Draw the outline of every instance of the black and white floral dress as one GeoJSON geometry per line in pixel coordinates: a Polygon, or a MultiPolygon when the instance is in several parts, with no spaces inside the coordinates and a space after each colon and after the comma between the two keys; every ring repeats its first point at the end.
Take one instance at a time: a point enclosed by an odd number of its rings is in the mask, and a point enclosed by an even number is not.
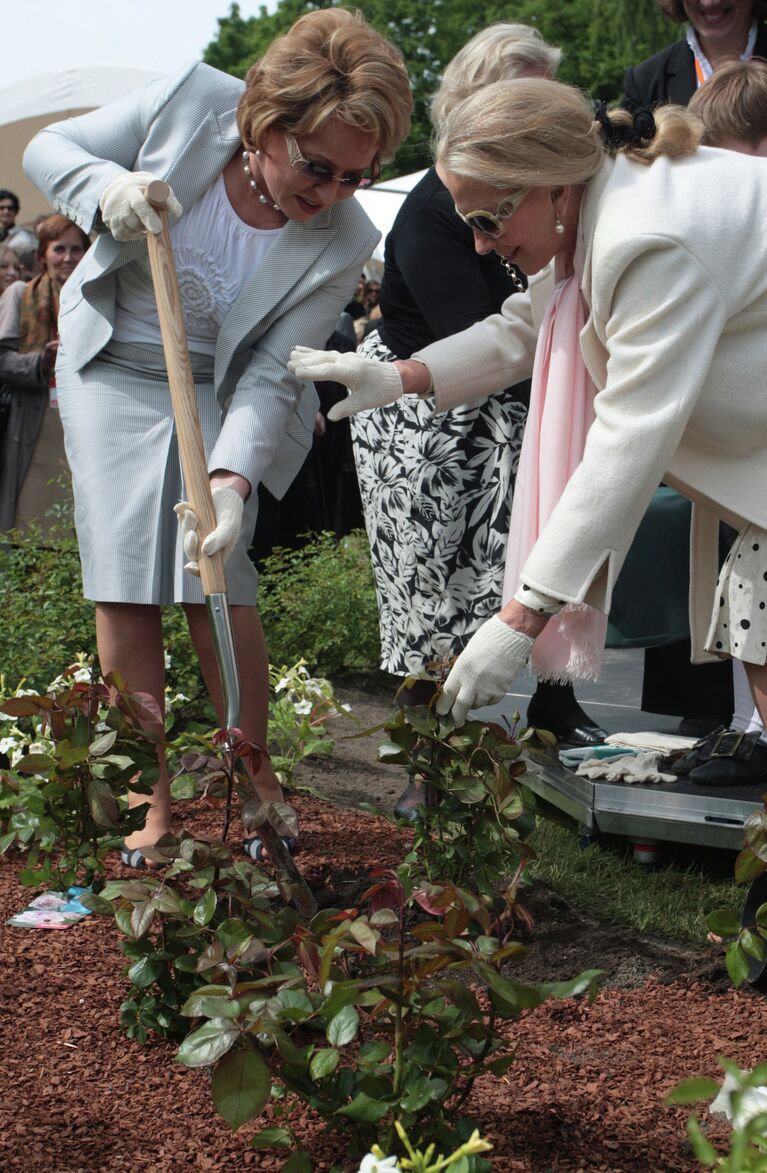
{"type": "MultiPolygon", "coordinates": [[[[510,390],[447,413],[435,414],[429,401],[408,396],[382,409],[361,413],[351,420],[355,456],[379,604],[383,670],[400,675],[422,671],[428,663],[458,654],[481,623],[500,609],[513,485],[520,452],[526,408],[510,390]]],[[[359,353],[382,362],[397,358],[373,330],[363,341],[359,353]]]]}

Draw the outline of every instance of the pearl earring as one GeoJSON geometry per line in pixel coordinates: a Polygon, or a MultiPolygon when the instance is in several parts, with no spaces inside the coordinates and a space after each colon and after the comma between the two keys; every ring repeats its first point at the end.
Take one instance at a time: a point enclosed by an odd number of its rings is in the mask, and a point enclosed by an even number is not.
{"type": "Polygon", "coordinates": [[[559,235],[563,234],[565,230],[564,226],[561,222],[557,212],[555,210],[555,232],[559,235]]]}

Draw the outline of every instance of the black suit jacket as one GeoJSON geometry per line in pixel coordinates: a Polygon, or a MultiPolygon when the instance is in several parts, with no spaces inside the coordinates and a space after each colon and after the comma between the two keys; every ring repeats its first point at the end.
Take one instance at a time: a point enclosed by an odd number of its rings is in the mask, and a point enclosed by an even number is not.
{"type": "MultiPolygon", "coordinates": [[[[624,95],[623,104],[629,107],[647,106],[669,101],[686,106],[697,87],[693,54],[684,39],[671,45],[639,64],[627,70],[624,80],[624,95]]],[[[767,25],[759,23],[754,51],[755,56],[767,58],[767,25]]]]}

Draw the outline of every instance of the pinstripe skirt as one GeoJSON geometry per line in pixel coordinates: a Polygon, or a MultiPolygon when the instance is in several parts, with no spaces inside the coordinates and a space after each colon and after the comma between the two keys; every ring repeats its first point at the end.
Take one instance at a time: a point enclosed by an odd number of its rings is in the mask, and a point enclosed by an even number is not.
{"type": "MultiPolygon", "coordinates": [[[[173,506],[185,496],[166,370],[161,346],[112,343],[80,371],[72,371],[62,354],[57,365],[58,400],[75,500],[75,517],[85,597],[95,601],[143,604],[204,603],[200,579],[183,570],[184,556],[173,506]]],[[[229,601],[237,605],[255,605],[258,576],[247,554],[255,527],[259,495],[253,492],[245,505],[241,537],[225,568],[229,601]]],[[[200,421],[207,456],[212,450],[221,428],[221,411],[213,386],[213,357],[191,355],[200,421]]]]}

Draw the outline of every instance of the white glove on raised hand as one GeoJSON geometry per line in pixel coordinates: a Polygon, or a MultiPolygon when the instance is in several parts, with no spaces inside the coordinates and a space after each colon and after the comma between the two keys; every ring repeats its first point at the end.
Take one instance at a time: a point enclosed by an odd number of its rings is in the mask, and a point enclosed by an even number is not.
{"type": "MultiPolygon", "coordinates": [[[[110,182],[102,193],[99,204],[103,222],[113,237],[120,242],[139,238],[148,232],[159,233],[162,227],[159,215],[148,203],[144,194],[147,186],[157,178],[149,172],[126,172],[110,182]]],[[[168,213],[178,218],[184,210],[171,190],[167,205],[168,213]]]]}
{"type": "Polygon", "coordinates": [[[464,723],[470,709],[495,703],[505,696],[522,667],[527,663],[533,644],[533,639],[514,629],[494,615],[478,629],[456,661],[448,676],[436,706],[437,712],[443,715],[451,712],[457,727],[464,723]]]}
{"type": "Polygon", "coordinates": [[[305,380],[338,382],[348,387],[352,394],[348,398],[334,405],[327,414],[329,419],[336,421],[363,411],[393,403],[403,395],[403,386],[398,372],[394,364],[365,358],[353,352],[344,353],[319,350],[298,346],[291,353],[287,368],[299,378],[305,380]]]}
{"type": "MultiPolygon", "coordinates": [[[[244,500],[236,490],[223,486],[213,486],[211,491],[217,524],[215,529],[203,540],[202,547],[203,554],[210,556],[222,549],[224,562],[229,558],[236,544],[241,530],[244,500]]],[[[182,536],[184,554],[189,560],[183,568],[199,577],[199,539],[197,531],[199,523],[198,517],[188,502],[183,501],[174,506],[182,536]]]]}

